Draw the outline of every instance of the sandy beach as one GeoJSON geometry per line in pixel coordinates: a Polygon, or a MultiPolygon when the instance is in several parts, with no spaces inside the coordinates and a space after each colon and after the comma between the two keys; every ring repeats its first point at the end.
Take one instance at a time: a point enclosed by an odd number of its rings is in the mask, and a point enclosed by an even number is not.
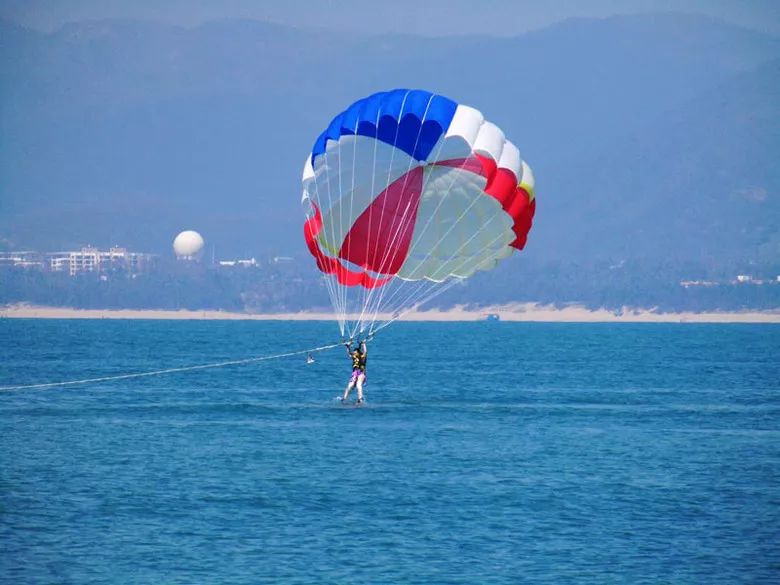
{"type": "MultiPolygon", "coordinates": [[[[523,322],[617,322],[638,323],[647,322],[670,323],[780,323],[780,309],[771,311],[662,313],[647,309],[625,308],[619,312],[604,309],[592,310],[576,305],[561,308],[533,303],[526,303],[475,308],[459,306],[445,310],[410,311],[400,319],[404,321],[484,321],[489,314],[496,314],[502,321],[523,322]]],[[[301,321],[335,320],[333,313],[324,311],[273,313],[250,313],[209,310],[200,311],[183,310],[78,309],[17,304],[0,308],[0,318],[79,319],[148,319],[171,320],[256,320],[301,321]]],[[[380,320],[389,319],[390,315],[380,315],[380,320]]]]}

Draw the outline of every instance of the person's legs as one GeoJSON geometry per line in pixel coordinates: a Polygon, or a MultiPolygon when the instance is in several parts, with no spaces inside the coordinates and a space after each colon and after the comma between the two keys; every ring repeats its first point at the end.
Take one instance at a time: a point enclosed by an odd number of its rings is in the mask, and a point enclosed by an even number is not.
{"type": "Polygon", "coordinates": [[[362,402],[363,400],[363,385],[365,378],[365,374],[362,373],[358,375],[357,382],[357,388],[358,402],[362,402]]]}
{"type": "MultiPolygon", "coordinates": [[[[347,400],[350,392],[353,387],[354,387],[357,377],[354,372],[353,373],[347,385],[343,394],[342,400],[347,400]]],[[[359,389],[359,395],[361,391],[359,389]]]]}

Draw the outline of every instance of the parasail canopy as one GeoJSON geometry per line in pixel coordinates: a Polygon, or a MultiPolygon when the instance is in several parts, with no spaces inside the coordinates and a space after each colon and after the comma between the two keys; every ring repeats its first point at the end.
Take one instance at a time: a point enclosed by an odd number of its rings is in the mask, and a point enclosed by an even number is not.
{"type": "Polygon", "coordinates": [[[352,337],[377,330],[409,309],[419,305],[480,270],[488,270],[525,245],[535,212],[534,177],[515,145],[507,139],[501,129],[486,120],[478,110],[424,90],[395,89],[361,99],[336,116],[317,139],[304,165],[302,202],[308,218],[303,228],[307,246],[323,274],[344,336],[352,337]]]}

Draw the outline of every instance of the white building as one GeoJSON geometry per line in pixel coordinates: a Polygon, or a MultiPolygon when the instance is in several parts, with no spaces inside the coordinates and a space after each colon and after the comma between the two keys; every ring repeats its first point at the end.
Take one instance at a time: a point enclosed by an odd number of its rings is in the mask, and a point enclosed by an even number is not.
{"type": "Polygon", "coordinates": [[[258,263],[254,257],[248,259],[226,260],[222,260],[218,262],[219,266],[228,267],[240,266],[245,268],[252,267],[257,267],[258,263]]]}
{"type": "Polygon", "coordinates": [[[702,280],[682,280],[678,283],[686,289],[692,287],[710,287],[717,286],[718,283],[714,281],[702,280]]]}
{"type": "Polygon", "coordinates": [[[88,246],[78,251],[68,251],[49,254],[49,269],[54,272],[68,272],[71,277],[78,274],[92,272],[105,272],[122,269],[134,274],[143,271],[153,257],[151,254],[128,252],[126,248],[118,247],[112,247],[107,251],[102,251],[94,247],[88,246]]]}
{"type": "Polygon", "coordinates": [[[0,267],[7,267],[22,268],[36,270],[42,270],[44,265],[42,257],[38,252],[30,251],[19,251],[17,252],[0,252],[0,267]]]}

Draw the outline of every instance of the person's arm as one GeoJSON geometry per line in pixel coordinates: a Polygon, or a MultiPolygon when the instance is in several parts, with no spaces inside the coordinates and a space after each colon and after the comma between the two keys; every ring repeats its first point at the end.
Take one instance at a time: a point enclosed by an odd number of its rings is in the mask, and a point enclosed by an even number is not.
{"type": "Polygon", "coordinates": [[[365,340],[361,342],[361,352],[363,357],[366,357],[367,355],[367,347],[366,342],[365,340]]]}

